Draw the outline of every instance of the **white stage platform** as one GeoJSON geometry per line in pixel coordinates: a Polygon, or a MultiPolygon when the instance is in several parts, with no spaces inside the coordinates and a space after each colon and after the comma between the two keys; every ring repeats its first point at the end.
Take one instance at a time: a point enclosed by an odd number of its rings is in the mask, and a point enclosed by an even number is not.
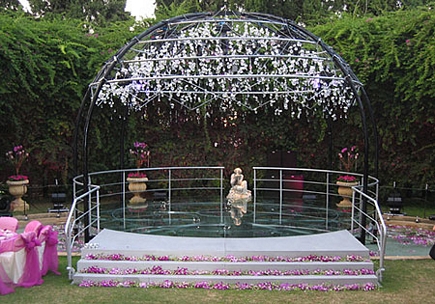
{"type": "MultiPolygon", "coordinates": [[[[352,235],[347,230],[304,236],[279,237],[257,238],[224,238],[186,237],[151,235],[122,232],[108,229],[104,229],[90,241],[89,247],[93,247],[92,252],[117,253],[122,252],[131,255],[143,255],[144,253],[152,255],[169,255],[182,256],[186,255],[223,256],[231,255],[239,257],[250,255],[266,255],[294,257],[312,254],[321,255],[335,255],[352,254],[365,257],[369,257],[369,249],[364,246],[352,235]]],[[[86,254],[89,249],[84,248],[81,255],[86,254]]]]}

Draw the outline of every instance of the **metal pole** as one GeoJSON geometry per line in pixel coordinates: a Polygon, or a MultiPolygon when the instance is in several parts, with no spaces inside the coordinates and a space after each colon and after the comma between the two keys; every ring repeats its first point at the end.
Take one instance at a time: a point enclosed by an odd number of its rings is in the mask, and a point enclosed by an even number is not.
{"type": "Polygon", "coordinates": [[[169,169],[168,174],[168,198],[169,202],[168,213],[169,224],[171,224],[171,204],[172,192],[171,177],[172,173],[171,169],[169,169]]]}
{"type": "Polygon", "coordinates": [[[256,196],[257,190],[257,185],[256,174],[256,170],[254,167],[253,178],[253,196],[254,194],[253,201],[253,223],[257,222],[256,221],[256,200],[257,194],[256,196]]]}
{"type": "Polygon", "coordinates": [[[282,213],[283,197],[283,180],[282,169],[280,169],[280,205],[279,216],[279,220],[280,226],[282,223],[282,213]]]}

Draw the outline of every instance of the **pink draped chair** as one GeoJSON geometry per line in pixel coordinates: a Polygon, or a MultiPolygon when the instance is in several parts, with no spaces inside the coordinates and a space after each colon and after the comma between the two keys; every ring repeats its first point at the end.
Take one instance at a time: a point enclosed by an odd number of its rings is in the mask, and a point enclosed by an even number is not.
{"type": "Polygon", "coordinates": [[[0,217],[0,230],[8,230],[14,232],[16,232],[19,226],[19,223],[17,219],[13,217],[0,217]]]}
{"type": "Polygon", "coordinates": [[[41,274],[44,276],[50,271],[58,275],[61,273],[58,270],[58,262],[59,264],[58,257],[57,249],[58,239],[58,232],[52,229],[52,225],[45,225],[40,232],[39,239],[42,245],[40,249],[42,249],[42,253],[41,274]]]}
{"type": "Polygon", "coordinates": [[[0,253],[0,294],[6,294],[12,292],[14,287],[18,286],[25,287],[29,287],[42,284],[43,282],[40,266],[38,248],[41,244],[34,231],[29,232],[25,232],[7,240],[1,242],[0,253]]]}
{"type": "Polygon", "coordinates": [[[43,283],[39,260],[38,247],[42,245],[35,232],[25,232],[20,236],[23,240],[25,245],[26,255],[26,260],[23,275],[18,285],[24,287],[31,287],[36,285],[40,285],[43,283]]]}
{"type": "Polygon", "coordinates": [[[28,223],[27,224],[24,229],[24,232],[31,232],[31,231],[35,232],[37,237],[39,237],[40,232],[43,227],[42,223],[40,221],[36,220],[33,220],[28,223]]]}

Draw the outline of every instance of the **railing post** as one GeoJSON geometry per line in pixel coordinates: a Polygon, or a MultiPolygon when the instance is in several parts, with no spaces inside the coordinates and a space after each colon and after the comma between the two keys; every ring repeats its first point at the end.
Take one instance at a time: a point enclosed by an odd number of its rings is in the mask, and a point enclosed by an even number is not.
{"type": "Polygon", "coordinates": [[[97,214],[97,233],[101,232],[100,231],[100,195],[99,188],[96,193],[96,200],[97,206],[96,210],[97,214]]]}
{"type": "Polygon", "coordinates": [[[123,171],[122,178],[122,203],[123,221],[123,228],[125,232],[126,226],[126,189],[127,191],[126,182],[127,184],[126,177],[126,173],[127,172],[123,171]]]}
{"type": "Polygon", "coordinates": [[[279,224],[282,224],[282,217],[283,199],[283,178],[282,169],[280,169],[280,200],[279,205],[280,203],[279,218],[279,224]]]}
{"type": "Polygon", "coordinates": [[[223,182],[224,184],[223,173],[223,168],[221,168],[220,171],[220,223],[223,224],[224,220],[224,214],[223,216],[224,208],[223,209],[224,202],[224,187],[223,182]]]}
{"type": "Polygon", "coordinates": [[[168,202],[169,200],[168,206],[169,204],[168,211],[168,216],[169,224],[171,224],[171,213],[172,193],[172,187],[171,183],[172,173],[171,169],[169,169],[168,174],[168,202]]]}
{"type": "Polygon", "coordinates": [[[253,174],[253,223],[256,223],[256,206],[257,188],[257,181],[256,174],[256,170],[254,167],[253,174]]]}
{"type": "MultiPolygon", "coordinates": [[[[352,191],[352,198],[351,215],[351,225],[350,230],[353,236],[354,234],[354,227],[355,211],[355,191],[352,191]]],[[[361,207],[362,206],[358,207],[361,208],[361,207]]]]}
{"type": "Polygon", "coordinates": [[[326,191],[326,197],[325,204],[326,204],[325,208],[326,212],[325,219],[325,229],[328,230],[329,228],[329,208],[330,192],[329,194],[330,186],[330,173],[328,172],[326,172],[326,188],[325,193],[326,191]]]}
{"type": "Polygon", "coordinates": [[[84,239],[85,243],[89,242],[90,240],[90,236],[89,232],[91,220],[91,212],[92,204],[91,206],[92,198],[92,192],[90,191],[92,187],[91,177],[88,175],[86,192],[87,190],[89,194],[88,196],[87,194],[87,198],[84,203],[84,213],[88,213],[84,216],[83,215],[84,223],[84,239]]]}

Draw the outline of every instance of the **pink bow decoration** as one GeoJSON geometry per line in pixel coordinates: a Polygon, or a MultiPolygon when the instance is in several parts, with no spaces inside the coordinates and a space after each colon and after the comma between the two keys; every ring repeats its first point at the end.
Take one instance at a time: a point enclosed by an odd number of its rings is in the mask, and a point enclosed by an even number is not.
{"type": "Polygon", "coordinates": [[[24,287],[31,287],[36,285],[40,285],[43,283],[42,276],[39,264],[39,260],[38,251],[36,247],[41,245],[41,242],[37,238],[36,233],[32,231],[33,232],[26,232],[20,235],[24,242],[26,250],[26,260],[24,268],[24,273],[18,285],[24,287]]]}

